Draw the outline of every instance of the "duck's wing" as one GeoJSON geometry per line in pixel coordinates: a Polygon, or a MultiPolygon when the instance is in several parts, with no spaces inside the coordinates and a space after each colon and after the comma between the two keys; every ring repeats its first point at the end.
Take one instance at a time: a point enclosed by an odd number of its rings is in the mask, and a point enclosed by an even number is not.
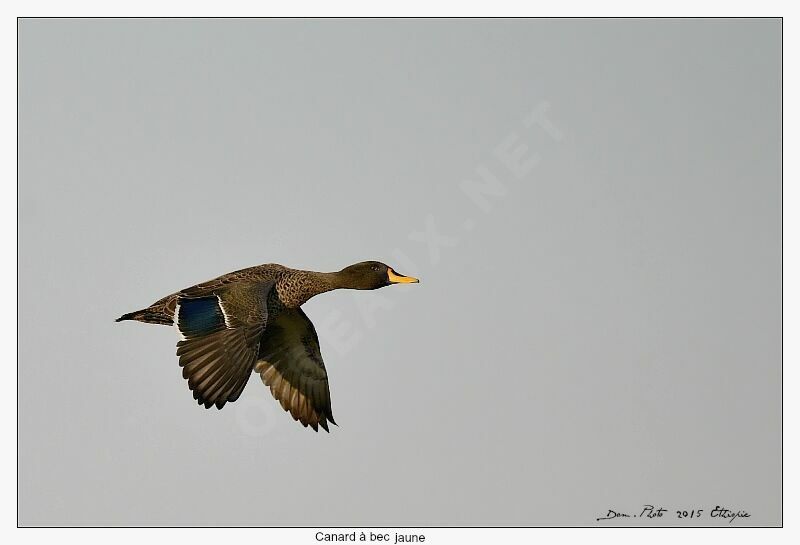
{"type": "Polygon", "coordinates": [[[210,295],[199,297],[178,296],[176,306],[176,324],[181,336],[176,348],[180,365],[196,400],[207,408],[215,405],[221,409],[226,402],[237,400],[247,382],[258,354],[260,342],[267,320],[267,298],[275,283],[257,284],[230,284],[210,295]]]}
{"type": "Polygon", "coordinates": [[[280,402],[281,406],[305,426],[311,426],[316,432],[319,426],[328,431],[328,422],[336,424],[332,416],[328,378],[320,351],[318,337],[312,323],[301,309],[285,309],[266,327],[261,340],[258,358],[255,367],[265,385],[269,387],[273,397],[280,402]]]}

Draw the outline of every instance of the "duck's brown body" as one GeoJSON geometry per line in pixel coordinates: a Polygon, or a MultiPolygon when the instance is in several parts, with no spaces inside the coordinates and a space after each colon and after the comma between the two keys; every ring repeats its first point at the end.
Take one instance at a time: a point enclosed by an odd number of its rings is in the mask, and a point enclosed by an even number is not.
{"type": "Polygon", "coordinates": [[[278,264],[264,264],[232,272],[163,297],[145,309],[124,315],[118,321],[129,319],[149,323],[165,325],[173,325],[178,297],[199,297],[211,295],[231,284],[239,283],[274,284],[277,300],[271,301],[287,308],[297,308],[314,296],[335,289],[348,287],[337,281],[337,273],[324,273],[294,269],[278,264]]]}
{"type": "Polygon", "coordinates": [[[123,315],[117,321],[131,320],[162,325],[176,325],[181,335],[177,352],[184,376],[199,403],[207,408],[214,405],[219,408],[239,397],[252,370],[256,371],[283,407],[305,426],[311,425],[315,431],[318,425],[328,431],[327,422],[333,422],[327,376],[313,325],[299,307],[311,297],[335,289],[376,289],[394,283],[418,282],[413,278],[400,275],[380,262],[363,262],[332,273],[293,269],[277,264],[266,264],[235,271],[164,297],[144,309],[123,315]]]}

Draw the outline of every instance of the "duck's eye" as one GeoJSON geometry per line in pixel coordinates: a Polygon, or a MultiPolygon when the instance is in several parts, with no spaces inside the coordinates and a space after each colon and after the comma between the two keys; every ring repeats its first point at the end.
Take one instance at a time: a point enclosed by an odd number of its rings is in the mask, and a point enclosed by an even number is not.
{"type": "Polygon", "coordinates": [[[379,272],[379,266],[375,265],[374,264],[371,268],[372,270],[377,272],[378,270],[379,272]]]}

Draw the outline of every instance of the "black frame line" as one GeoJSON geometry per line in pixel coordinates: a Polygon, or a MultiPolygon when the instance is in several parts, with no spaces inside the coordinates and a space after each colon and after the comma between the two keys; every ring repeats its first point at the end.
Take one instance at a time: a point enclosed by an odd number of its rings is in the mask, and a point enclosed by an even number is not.
{"type": "Polygon", "coordinates": [[[215,17],[201,16],[167,17],[129,16],[118,17],[102,16],[72,17],[68,16],[47,17],[43,16],[32,17],[18,16],[16,49],[17,59],[17,143],[16,147],[17,161],[16,167],[17,213],[17,242],[16,247],[17,269],[17,325],[16,329],[17,343],[17,386],[16,423],[17,453],[16,460],[17,502],[17,528],[31,529],[48,528],[78,529],[85,528],[226,528],[327,529],[460,529],[537,529],[610,528],[649,529],[663,528],[667,529],[728,528],[743,529],[752,528],[775,529],[784,527],[785,502],[784,489],[784,352],[783,344],[784,332],[784,276],[783,272],[784,234],[783,216],[784,198],[784,127],[783,122],[784,100],[784,61],[783,16],[722,16],[718,17],[704,16],[673,17],[633,16],[607,16],[585,17],[576,16],[554,17],[535,17],[493,16],[489,17],[459,16],[414,17],[410,16],[388,17],[358,16],[354,17],[286,16],[271,17],[223,16],[215,17]],[[586,525],[564,526],[549,525],[537,526],[335,526],[256,526],[252,525],[230,526],[149,525],[145,526],[22,526],[19,522],[20,511],[19,454],[20,437],[19,432],[20,367],[19,344],[20,288],[19,282],[20,260],[19,228],[20,224],[19,130],[20,126],[19,93],[20,86],[19,73],[19,24],[22,19],[37,20],[84,20],[91,19],[114,20],[255,20],[333,20],[547,20],[551,21],[566,20],[673,20],[677,22],[687,20],[780,20],[781,62],[781,211],[780,215],[781,233],[781,447],[781,524],[777,526],[729,526],[715,525],[679,526],[642,526],[620,525],[608,526],[586,525]]]}

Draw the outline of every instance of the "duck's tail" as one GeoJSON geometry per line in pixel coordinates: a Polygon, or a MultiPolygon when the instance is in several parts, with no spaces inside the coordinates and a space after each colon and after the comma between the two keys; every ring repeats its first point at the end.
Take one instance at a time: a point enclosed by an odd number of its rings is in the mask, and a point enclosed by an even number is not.
{"type": "Polygon", "coordinates": [[[173,318],[168,314],[164,313],[163,309],[155,309],[151,307],[125,314],[115,320],[117,322],[129,320],[139,321],[145,323],[164,325],[173,325],[173,318]]]}

